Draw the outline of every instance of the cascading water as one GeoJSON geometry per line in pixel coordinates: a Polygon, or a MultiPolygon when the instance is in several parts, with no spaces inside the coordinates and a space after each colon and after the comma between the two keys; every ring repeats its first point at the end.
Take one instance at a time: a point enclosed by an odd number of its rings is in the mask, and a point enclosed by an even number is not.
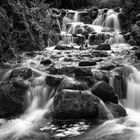
{"type": "Polygon", "coordinates": [[[35,130],[39,128],[37,127],[41,124],[45,114],[49,114],[53,101],[53,95],[55,91],[56,90],[52,88],[45,84],[45,76],[41,76],[41,77],[36,78],[32,81],[26,97],[25,96],[26,104],[27,108],[23,115],[16,119],[5,121],[7,120],[2,120],[0,130],[0,139],[3,140],[18,140],[25,137],[30,136],[35,134],[35,130]]]}
{"type": "Polygon", "coordinates": [[[73,21],[76,22],[80,22],[80,18],[79,13],[77,10],[74,15],[73,21]]]}
{"type": "Polygon", "coordinates": [[[127,98],[127,107],[132,109],[140,111],[140,72],[134,67],[132,67],[133,73],[131,74],[129,79],[128,79],[127,98]]]}
{"type": "Polygon", "coordinates": [[[112,10],[108,10],[107,14],[106,12],[105,14],[103,10],[99,12],[98,16],[93,22],[93,26],[97,26],[102,27],[102,31],[100,32],[108,32],[110,34],[110,38],[105,42],[109,43],[112,47],[116,47],[117,45],[117,48],[119,44],[121,44],[125,43],[125,41],[123,35],[120,34],[121,30],[119,21],[118,17],[118,13],[114,12],[114,10],[110,9],[112,10]]]}

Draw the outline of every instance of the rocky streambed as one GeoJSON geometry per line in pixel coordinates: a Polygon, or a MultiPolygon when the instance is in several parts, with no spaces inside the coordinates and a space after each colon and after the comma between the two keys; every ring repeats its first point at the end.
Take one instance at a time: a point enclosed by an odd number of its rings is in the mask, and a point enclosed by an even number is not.
{"type": "MultiPolygon", "coordinates": [[[[120,9],[100,9],[94,8],[90,10],[80,11],[73,11],[69,10],[63,11],[63,22],[59,24],[54,24],[54,30],[56,30],[57,34],[52,34],[56,37],[60,36],[59,41],[52,37],[56,41],[55,46],[51,46],[53,41],[48,39],[47,42],[48,47],[42,51],[26,52],[22,53],[20,57],[20,61],[16,61],[15,64],[10,64],[6,63],[1,68],[0,77],[1,81],[0,86],[0,140],[28,140],[33,139],[38,140],[55,139],[86,140],[94,139],[100,140],[105,139],[120,140],[129,139],[134,140],[139,138],[139,120],[138,122],[139,112],[134,111],[140,107],[135,99],[140,97],[137,94],[139,82],[139,73],[136,68],[139,68],[139,51],[135,51],[138,47],[139,26],[138,21],[129,34],[123,33],[120,26],[119,18],[120,9]],[[135,93],[132,99],[133,105],[130,104],[131,96],[128,96],[128,88],[130,92],[135,93]],[[127,109],[127,107],[133,108],[134,110],[127,109]]],[[[54,18],[57,18],[57,10],[54,10],[54,18]]]]}

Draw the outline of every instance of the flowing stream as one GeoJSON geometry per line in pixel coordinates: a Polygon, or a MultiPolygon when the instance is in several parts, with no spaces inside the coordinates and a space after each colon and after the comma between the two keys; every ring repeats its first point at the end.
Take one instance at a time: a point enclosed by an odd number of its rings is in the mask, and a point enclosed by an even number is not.
{"type": "MultiPolygon", "coordinates": [[[[50,112],[54,109],[52,108],[53,102],[53,98],[55,94],[57,94],[58,90],[63,87],[54,88],[53,88],[46,84],[45,79],[45,75],[41,73],[40,77],[36,77],[30,81],[30,87],[25,97],[26,109],[24,114],[15,119],[10,120],[0,119],[0,140],[32,140],[30,139],[41,140],[60,139],[62,138],[70,140],[131,140],[140,140],[140,72],[135,68],[131,65],[132,72],[127,79],[127,97],[125,101],[126,102],[125,107],[127,111],[128,115],[124,118],[115,119],[109,110],[102,101],[100,104],[100,109],[104,109],[107,115],[104,119],[108,119],[103,124],[94,126],[94,128],[84,122],[78,122],[80,123],[75,125],[68,128],[65,124],[63,127],[67,128],[63,130],[61,129],[53,127],[50,128],[50,130],[54,130],[58,129],[60,135],[55,135],[56,137],[51,138],[47,135],[54,135],[50,132],[45,132],[51,126],[47,126],[51,121],[50,112]],[[73,137],[63,137],[70,133],[76,133],[73,137]],[[88,133],[86,131],[89,129],[88,133]],[[80,133],[81,129],[83,131],[80,133]],[[62,134],[62,130],[63,132],[64,136],[62,134]],[[39,137],[37,136],[43,134],[39,137]]],[[[118,18],[118,14],[112,10],[108,10],[106,17],[103,12],[104,11],[100,11],[97,18],[93,22],[93,24],[86,26],[91,28],[96,32],[96,36],[99,40],[102,38],[102,34],[106,35],[104,43],[109,43],[114,50],[121,46],[120,45],[125,43],[124,37],[120,34],[121,30],[120,25],[118,18]]],[[[63,20],[62,33],[63,40],[65,44],[70,44],[74,43],[73,34],[76,34],[77,29],[85,30],[85,25],[84,23],[80,21],[80,14],[76,11],[72,19],[67,13],[63,20]],[[68,29],[67,24],[71,24],[68,29]]],[[[1,73],[1,82],[7,80],[11,72],[11,70],[5,73],[6,74],[1,73]]],[[[59,85],[63,86],[63,83],[59,85]]]]}

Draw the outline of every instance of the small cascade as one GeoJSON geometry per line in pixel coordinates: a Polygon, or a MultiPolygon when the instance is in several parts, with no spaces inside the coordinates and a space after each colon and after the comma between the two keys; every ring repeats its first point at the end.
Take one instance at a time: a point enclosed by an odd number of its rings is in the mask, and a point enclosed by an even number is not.
{"type": "Polygon", "coordinates": [[[105,21],[105,26],[110,28],[114,30],[114,31],[118,33],[121,32],[120,23],[119,22],[118,15],[115,11],[114,13],[112,13],[109,15],[107,17],[105,21]]]}
{"type": "Polygon", "coordinates": [[[62,24],[62,31],[66,31],[66,25],[72,22],[72,21],[68,16],[67,18],[67,13],[63,19],[62,24]]]}
{"type": "Polygon", "coordinates": [[[80,22],[80,18],[79,13],[77,10],[74,15],[73,22],[80,22]]]}
{"type": "Polygon", "coordinates": [[[84,24],[81,22],[72,22],[72,24],[68,31],[68,34],[78,34],[78,30],[82,30],[83,29],[84,31],[83,26],[84,24]]]}
{"type": "Polygon", "coordinates": [[[132,67],[133,73],[131,74],[129,80],[128,78],[127,93],[127,107],[135,110],[140,110],[140,72],[134,67],[132,67]]]}
{"type": "Polygon", "coordinates": [[[25,97],[26,102],[26,106],[27,108],[23,115],[16,119],[6,121],[3,121],[0,130],[0,139],[3,140],[8,140],[6,139],[14,140],[18,140],[21,138],[28,136],[34,135],[36,130],[37,130],[40,124],[41,124],[44,117],[44,115],[49,114],[52,108],[53,98],[54,93],[55,95],[55,89],[52,88],[45,84],[45,76],[41,76],[34,79],[31,83],[31,85],[28,91],[26,98],[25,97]]]}
{"type": "Polygon", "coordinates": [[[123,35],[115,33],[112,35],[111,35],[108,41],[108,42],[110,45],[117,44],[121,44],[125,43],[125,41],[123,35]]]}
{"type": "Polygon", "coordinates": [[[73,35],[71,34],[67,34],[64,32],[65,33],[61,33],[63,43],[66,44],[72,44],[73,42],[73,35]]]}

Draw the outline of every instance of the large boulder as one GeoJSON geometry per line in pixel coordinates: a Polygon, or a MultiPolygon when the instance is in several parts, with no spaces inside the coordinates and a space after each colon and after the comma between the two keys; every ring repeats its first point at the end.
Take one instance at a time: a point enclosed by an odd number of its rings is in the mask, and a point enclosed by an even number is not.
{"type": "Polygon", "coordinates": [[[16,78],[9,81],[11,82],[8,83],[4,83],[0,84],[0,117],[5,117],[14,116],[18,114],[23,112],[25,108],[24,101],[24,94],[25,96],[27,89],[28,91],[28,85],[23,81],[24,80],[20,78],[16,78]]]}
{"type": "Polygon", "coordinates": [[[50,69],[50,74],[57,74],[62,75],[66,75],[71,76],[69,75],[74,75],[76,67],[72,66],[68,66],[60,67],[60,68],[56,66],[52,66],[50,69]]]}
{"type": "Polygon", "coordinates": [[[78,77],[91,76],[92,76],[92,73],[90,68],[84,68],[82,67],[80,68],[81,67],[75,69],[75,76],[78,77]]]}
{"type": "Polygon", "coordinates": [[[110,85],[103,81],[99,81],[101,82],[98,82],[93,86],[91,90],[93,94],[100,98],[101,99],[105,102],[111,101],[110,102],[118,104],[118,98],[116,94],[115,94],[113,89],[110,85]]]}
{"type": "Polygon", "coordinates": [[[29,68],[20,67],[18,68],[13,69],[10,75],[9,79],[15,78],[18,77],[22,77],[24,79],[28,79],[32,77],[32,70],[29,68]]]}
{"type": "Polygon", "coordinates": [[[53,117],[57,119],[96,119],[98,115],[98,105],[100,101],[97,97],[91,94],[92,93],[88,91],[70,90],[63,90],[55,96],[54,101],[54,110],[53,117]]]}
{"type": "Polygon", "coordinates": [[[64,79],[60,76],[56,75],[47,75],[45,79],[47,85],[48,85],[52,87],[58,87],[62,81],[64,79]]]}

